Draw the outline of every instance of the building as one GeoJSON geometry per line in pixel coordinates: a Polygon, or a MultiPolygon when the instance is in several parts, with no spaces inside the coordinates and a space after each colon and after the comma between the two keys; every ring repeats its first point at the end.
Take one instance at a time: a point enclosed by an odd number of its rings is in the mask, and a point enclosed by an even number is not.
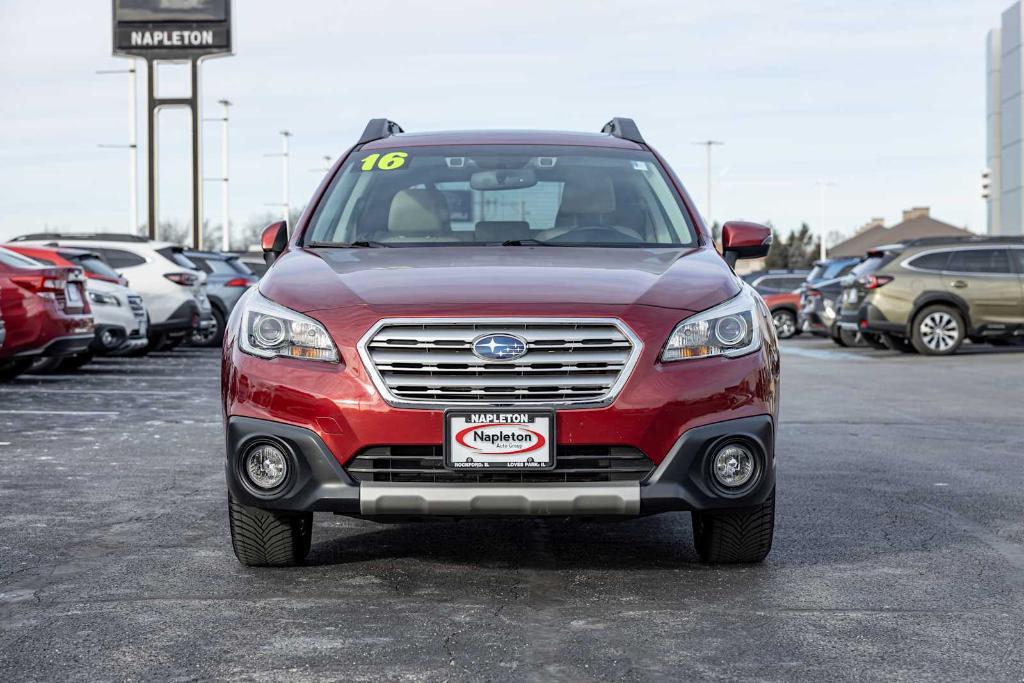
{"type": "Polygon", "coordinates": [[[973,233],[931,217],[929,207],[916,207],[903,211],[902,222],[890,228],[885,227],[881,218],[874,218],[859,229],[854,236],[828,249],[828,257],[862,256],[869,250],[876,247],[924,237],[972,236],[973,233]]]}
{"type": "Polygon", "coordinates": [[[1022,48],[1022,5],[1018,1],[1002,13],[1000,28],[991,30],[986,37],[986,163],[989,175],[990,188],[987,200],[987,232],[994,235],[1024,235],[1024,111],[1022,107],[1022,93],[1024,89],[1024,52],[1022,48]]]}

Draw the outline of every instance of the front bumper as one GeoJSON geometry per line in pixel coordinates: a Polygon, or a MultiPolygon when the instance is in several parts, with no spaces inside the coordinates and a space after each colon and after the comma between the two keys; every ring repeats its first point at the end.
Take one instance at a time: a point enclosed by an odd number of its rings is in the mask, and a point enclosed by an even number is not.
{"type": "Polygon", "coordinates": [[[683,433],[650,476],[640,482],[599,482],[508,484],[357,482],[348,474],[317,434],[310,430],[278,422],[242,417],[228,418],[226,472],[228,488],[233,498],[244,504],[267,509],[298,511],[324,511],[368,517],[411,516],[636,516],[676,510],[707,511],[744,508],[761,504],[775,487],[774,422],[770,415],[755,415],[696,427],[683,433]],[[270,496],[258,490],[245,480],[243,458],[250,446],[268,440],[283,448],[289,458],[291,474],[281,490],[270,496]],[[752,482],[736,493],[724,490],[712,482],[710,460],[718,446],[738,440],[745,442],[759,458],[759,470],[752,482]]]}
{"type": "Polygon", "coordinates": [[[171,336],[183,336],[192,332],[199,326],[201,314],[200,307],[194,298],[182,303],[165,321],[149,324],[148,333],[151,338],[164,334],[171,336]]]}

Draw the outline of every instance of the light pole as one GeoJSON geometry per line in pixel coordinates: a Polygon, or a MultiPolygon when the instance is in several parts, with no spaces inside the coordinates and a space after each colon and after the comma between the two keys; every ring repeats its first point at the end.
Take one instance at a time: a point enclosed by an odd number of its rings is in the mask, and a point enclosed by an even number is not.
{"type": "Polygon", "coordinates": [[[221,247],[222,251],[230,251],[230,215],[229,192],[229,107],[233,105],[228,99],[222,99],[217,102],[222,105],[223,115],[219,118],[204,119],[204,121],[217,121],[221,123],[221,178],[206,178],[206,180],[222,182],[222,224],[221,247]]]}
{"type": "Polygon", "coordinates": [[[127,73],[129,77],[128,141],[128,145],[120,145],[102,144],[98,146],[105,148],[128,148],[129,173],[128,233],[136,234],[139,228],[138,215],[138,177],[137,170],[138,166],[137,137],[137,84],[135,60],[131,59],[129,69],[105,70],[98,70],[96,74],[105,75],[127,73]]]}
{"type": "Polygon", "coordinates": [[[706,147],[706,221],[710,230],[713,224],[712,211],[712,147],[726,144],[722,141],[708,140],[695,142],[693,144],[706,147]]]}
{"type": "Polygon", "coordinates": [[[263,156],[270,157],[280,157],[282,160],[282,201],[280,205],[283,210],[283,221],[288,222],[290,213],[289,190],[289,139],[293,134],[287,130],[281,130],[279,134],[282,136],[282,151],[277,154],[268,154],[263,156]]]}
{"type": "Polygon", "coordinates": [[[836,186],[835,182],[827,180],[818,180],[815,184],[818,189],[819,199],[819,224],[821,232],[819,247],[819,258],[824,261],[827,257],[826,236],[825,218],[826,214],[825,208],[826,206],[826,188],[836,186]]]}
{"type": "Polygon", "coordinates": [[[282,192],[283,220],[288,223],[290,212],[289,183],[289,138],[293,135],[287,130],[283,130],[279,132],[282,137],[282,151],[281,155],[282,161],[282,192]]]}

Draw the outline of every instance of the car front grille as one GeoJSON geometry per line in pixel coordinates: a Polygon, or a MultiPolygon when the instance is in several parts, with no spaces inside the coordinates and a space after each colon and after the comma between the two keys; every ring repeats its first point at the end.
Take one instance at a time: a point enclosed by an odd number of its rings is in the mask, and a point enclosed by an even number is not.
{"type": "Polygon", "coordinates": [[[359,344],[363,360],[375,375],[378,387],[391,402],[402,404],[454,405],[554,403],[599,403],[611,400],[635,362],[641,346],[629,330],[614,320],[464,320],[384,321],[359,344]],[[489,360],[478,357],[473,350],[473,341],[491,333],[515,335],[528,342],[525,356],[512,360],[489,360]]]}
{"type": "Polygon", "coordinates": [[[127,297],[129,305],[135,318],[140,322],[146,320],[146,311],[141,297],[137,295],[128,295],[127,297]]]}
{"type": "Polygon", "coordinates": [[[387,446],[370,448],[363,451],[347,465],[346,470],[358,482],[459,483],[485,483],[602,482],[641,481],[655,468],[654,464],[640,451],[631,447],[608,446],[560,446],[556,449],[556,469],[543,471],[508,471],[504,472],[452,471],[444,468],[442,446],[387,446]]]}

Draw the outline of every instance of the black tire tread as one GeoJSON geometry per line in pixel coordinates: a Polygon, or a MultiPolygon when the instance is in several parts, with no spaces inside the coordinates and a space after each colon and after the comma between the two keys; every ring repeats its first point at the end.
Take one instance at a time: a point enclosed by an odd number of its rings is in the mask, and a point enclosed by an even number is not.
{"type": "Polygon", "coordinates": [[[774,532],[775,506],[775,492],[764,503],[750,510],[722,513],[693,513],[693,528],[695,545],[702,562],[718,564],[762,562],[771,550],[774,532]]]}
{"type": "Polygon", "coordinates": [[[313,513],[294,513],[261,509],[242,505],[229,497],[229,517],[233,551],[239,561],[246,566],[295,566],[302,563],[310,548],[313,513]]]}

